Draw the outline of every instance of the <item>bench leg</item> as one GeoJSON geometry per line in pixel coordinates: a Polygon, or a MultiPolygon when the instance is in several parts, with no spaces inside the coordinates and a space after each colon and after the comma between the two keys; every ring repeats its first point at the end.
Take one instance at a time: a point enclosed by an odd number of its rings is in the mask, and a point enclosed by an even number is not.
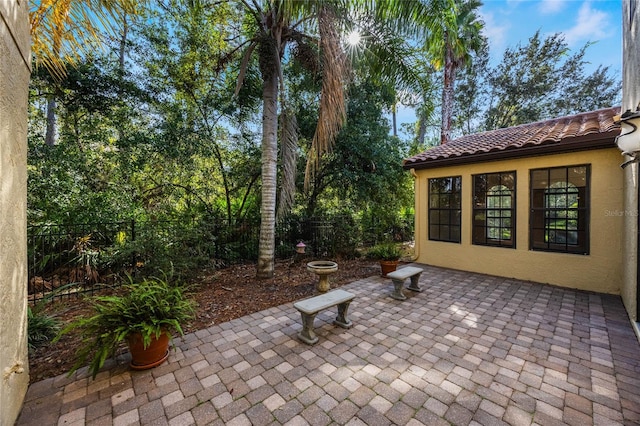
{"type": "Polygon", "coordinates": [[[338,314],[336,318],[332,323],[343,328],[351,328],[353,324],[348,318],[348,309],[350,301],[338,304],[338,314]]]}
{"type": "Polygon", "coordinates": [[[303,328],[298,334],[299,339],[305,343],[312,345],[318,342],[319,340],[314,331],[314,321],[316,314],[306,314],[301,311],[302,322],[303,328]]]}
{"type": "Polygon", "coordinates": [[[404,280],[394,279],[392,279],[393,285],[394,285],[394,289],[390,296],[395,299],[401,301],[406,299],[406,296],[404,295],[402,290],[404,285],[404,280]]]}
{"type": "Polygon", "coordinates": [[[420,273],[418,273],[410,278],[410,284],[407,288],[415,292],[422,292],[422,290],[419,286],[418,281],[419,281],[420,273]]]}

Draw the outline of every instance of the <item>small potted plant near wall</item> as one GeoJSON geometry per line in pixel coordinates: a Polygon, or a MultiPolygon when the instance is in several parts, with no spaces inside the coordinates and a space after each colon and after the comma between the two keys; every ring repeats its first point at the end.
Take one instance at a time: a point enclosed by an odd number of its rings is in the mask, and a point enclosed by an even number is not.
{"type": "Polygon", "coordinates": [[[386,277],[387,274],[396,270],[402,254],[401,250],[396,244],[390,242],[379,244],[369,249],[366,256],[371,259],[378,260],[380,263],[382,276],[386,277]]]}
{"type": "Polygon", "coordinates": [[[183,286],[170,283],[166,279],[150,278],[136,283],[131,280],[123,289],[122,295],[98,296],[93,299],[93,314],[77,319],[63,329],[58,337],[73,330],[79,330],[82,345],[76,355],[76,361],[69,374],[84,366],[90,358],[89,372],[94,378],[107,360],[115,355],[119,347],[126,342],[132,357],[130,366],[134,369],[147,369],[162,364],[167,358],[170,339],[173,333],[183,334],[182,324],[194,316],[194,303],[188,297],[183,286]]]}

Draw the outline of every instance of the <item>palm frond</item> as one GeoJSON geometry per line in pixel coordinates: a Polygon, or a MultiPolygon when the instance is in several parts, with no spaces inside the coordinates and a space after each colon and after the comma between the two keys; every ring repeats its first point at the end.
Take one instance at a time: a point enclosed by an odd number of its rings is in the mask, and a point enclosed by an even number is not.
{"type": "Polygon", "coordinates": [[[384,1],[370,0],[349,0],[355,3],[350,6],[354,9],[360,10],[362,15],[371,17],[378,22],[385,22],[394,34],[401,34],[411,38],[419,38],[425,36],[438,21],[438,12],[448,7],[451,0],[388,0],[384,1]]]}
{"type": "Polygon", "coordinates": [[[339,35],[335,25],[336,17],[328,7],[322,7],[319,14],[319,23],[320,43],[322,59],[322,84],[318,122],[307,160],[305,172],[305,191],[309,186],[310,182],[319,166],[319,161],[324,153],[330,152],[334,141],[346,118],[346,101],[344,87],[344,83],[349,71],[348,61],[341,47],[339,35]]]}
{"type": "Polygon", "coordinates": [[[249,62],[252,54],[257,44],[256,42],[252,42],[248,46],[243,55],[240,66],[240,69],[237,82],[235,91],[233,96],[238,96],[244,82],[244,79],[246,75],[249,62]]]}
{"type": "Polygon", "coordinates": [[[43,0],[34,3],[30,11],[30,17],[32,44],[32,51],[36,61],[36,65],[44,65],[54,77],[60,78],[64,77],[66,65],[75,63],[84,54],[96,49],[101,42],[100,37],[101,32],[116,33],[116,22],[125,14],[136,14],[146,1],[128,0],[43,0]]]}

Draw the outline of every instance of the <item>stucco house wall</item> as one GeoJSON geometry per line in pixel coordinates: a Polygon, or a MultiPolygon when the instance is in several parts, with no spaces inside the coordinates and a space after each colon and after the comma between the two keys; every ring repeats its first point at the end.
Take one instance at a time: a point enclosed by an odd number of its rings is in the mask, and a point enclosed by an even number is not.
{"type": "Polygon", "coordinates": [[[619,294],[622,280],[622,236],[625,216],[623,210],[623,172],[619,165],[621,161],[620,152],[614,148],[587,151],[464,164],[425,169],[415,171],[416,245],[417,262],[437,266],[534,281],[572,288],[615,294],[619,294]],[[531,169],[567,166],[585,164],[591,165],[590,194],[590,250],[588,255],[535,251],[529,249],[529,182],[531,169]],[[472,175],[487,173],[504,172],[516,170],[516,248],[492,247],[472,244],[472,175]],[[428,178],[462,176],[461,211],[461,243],[454,243],[428,240],[428,178]]]}
{"type": "MultiPolygon", "coordinates": [[[[621,291],[622,299],[632,321],[637,323],[638,319],[637,293],[638,289],[638,219],[639,169],[638,164],[632,164],[624,170],[624,210],[635,213],[625,217],[623,240],[624,263],[623,280],[621,291]]],[[[623,5],[623,87],[622,112],[628,109],[635,110],[640,101],[640,6],[636,0],[624,0],[623,5]]],[[[640,337],[640,331],[636,330],[640,337]]]]}
{"type": "Polygon", "coordinates": [[[27,113],[28,87],[30,75],[30,43],[27,0],[0,0],[0,286],[0,425],[13,425],[20,411],[28,385],[27,320],[26,310],[27,252],[26,244],[27,144],[27,113]]]}

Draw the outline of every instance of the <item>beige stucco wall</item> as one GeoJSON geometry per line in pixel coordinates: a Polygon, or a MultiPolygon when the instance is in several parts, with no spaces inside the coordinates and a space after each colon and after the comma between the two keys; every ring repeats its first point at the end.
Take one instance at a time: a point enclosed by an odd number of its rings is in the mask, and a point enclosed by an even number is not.
{"type": "MultiPolygon", "coordinates": [[[[635,0],[624,0],[623,5],[623,89],[622,112],[628,109],[635,110],[640,100],[640,7],[635,0]]],[[[638,321],[637,310],[637,265],[638,259],[637,234],[638,218],[630,214],[625,220],[625,230],[623,244],[624,261],[623,281],[621,292],[623,301],[632,321],[638,321]]],[[[624,202],[625,210],[638,213],[638,175],[639,169],[637,163],[625,168],[624,177],[624,202]]]]}
{"type": "Polygon", "coordinates": [[[19,414],[28,385],[28,366],[26,334],[26,289],[27,273],[26,236],[26,211],[27,103],[30,68],[30,44],[27,0],[0,0],[0,285],[0,425],[12,425],[19,414]]]}
{"type": "Polygon", "coordinates": [[[505,161],[490,162],[421,170],[416,170],[416,261],[425,264],[534,281],[568,287],[607,293],[619,294],[622,280],[622,243],[621,238],[624,218],[623,203],[623,172],[620,168],[620,152],[616,149],[602,149],[594,151],[534,157],[505,161]],[[545,252],[529,250],[529,169],[591,164],[591,180],[590,255],[583,255],[545,252]],[[472,174],[503,172],[516,170],[516,249],[472,245],[472,174]],[[429,241],[427,221],[428,201],[428,178],[462,176],[462,224],[461,243],[429,241]]]}

